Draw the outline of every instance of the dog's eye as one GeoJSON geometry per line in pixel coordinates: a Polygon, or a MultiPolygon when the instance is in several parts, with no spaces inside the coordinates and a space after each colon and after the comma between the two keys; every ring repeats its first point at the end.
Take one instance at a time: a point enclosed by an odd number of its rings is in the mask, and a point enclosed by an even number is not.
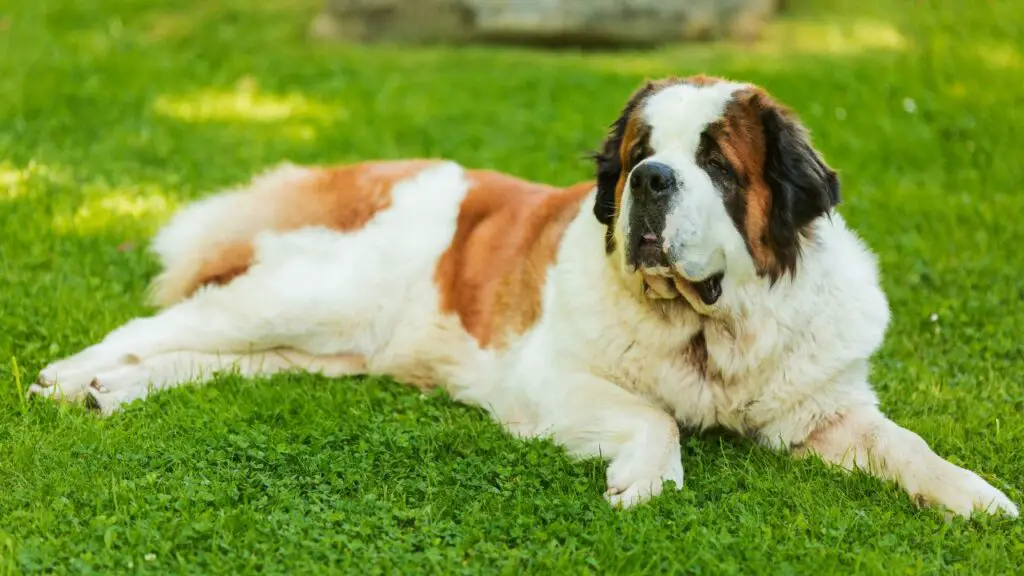
{"type": "Polygon", "coordinates": [[[646,147],[637,145],[633,148],[630,153],[630,159],[629,159],[631,167],[634,167],[644,160],[648,155],[646,147]]]}
{"type": "Polygon", "coordinates": [[[736,179],[736,175],[730,163],[721,154],[713,154],[708,157],[707,164],[708,168],[727,178],[735,180],[736,179]]]}

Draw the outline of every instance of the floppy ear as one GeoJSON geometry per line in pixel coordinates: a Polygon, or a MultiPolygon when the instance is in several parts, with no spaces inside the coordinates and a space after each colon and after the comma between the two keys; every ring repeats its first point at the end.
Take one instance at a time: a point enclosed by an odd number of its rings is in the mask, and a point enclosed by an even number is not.
{"type": "Polygon", "coordinates": [[[629,99],[616,121],[610,125],[610,130],[603,143],[600,150],[593,155],[596,165],[597,190],[594,213],[598,221],[609,227],[607,250],[612,251],[611,235],[616,209],[616,191],[623,173],[622,154],[623,139],[631,117],[642,100],[655,89],[655,84],[647,81],[629,99]]]}
{"type": "Polygon", "coordinates": [[[771,205],[768,221],[768,241],[776,256],[777,270],[772,273],[773,281],[786,272],[795,273],[802,237],[808,226],[820,216],[828,214],[840,201],[840,187],[836,172],[829,167],[811,143],[808,133],[792,113],[773,102],[763,100],[760,114],[764,133],[766,154],[763,174],[771,193],[771,205]]]}

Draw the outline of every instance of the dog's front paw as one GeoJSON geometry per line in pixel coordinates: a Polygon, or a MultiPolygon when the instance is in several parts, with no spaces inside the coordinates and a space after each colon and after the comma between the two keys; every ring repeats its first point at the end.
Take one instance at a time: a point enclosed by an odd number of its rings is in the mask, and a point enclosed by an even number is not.
{"type": "Polygon", "coordinates": [[[949,474],[938,477],[922,486],[911,494],[920,506],[945,508],[949,513],[968,518],[975,512],[982,512],[990,514],[1004,514],[1014,518],[1019,517],[1019,509],[1007,496],[987,482],[975,473],[965,469],[950,465],[952,469],[949,474]]]}
{"type": "Polygon", "coordinates": [[[657,454],[636,454],[618,458],[610,464],[607,474],[608,487],[604,497],[614,507],[628,508],[645,502],[662,493],[665,480],[673,482],[677,490],[683,488],[684,474],[680,452],[677,446],[669,455],[657,454]]]}

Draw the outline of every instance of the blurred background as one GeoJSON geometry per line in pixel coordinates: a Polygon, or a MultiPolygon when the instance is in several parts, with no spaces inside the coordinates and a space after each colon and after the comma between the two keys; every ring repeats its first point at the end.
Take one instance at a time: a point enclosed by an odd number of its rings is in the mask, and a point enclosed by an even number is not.
{"type": "Polygon", "coordinates": [[[578,45],[635,45],[650,46],[670,42],[723,38],[754,39],[766,24],[786,3],[780,0],[382,0],[325,0],[325,4],[311,25],[310,32],[316,38],[360,42],[396,41],[401,42],[522,42],[555,46],[578,45]]]}

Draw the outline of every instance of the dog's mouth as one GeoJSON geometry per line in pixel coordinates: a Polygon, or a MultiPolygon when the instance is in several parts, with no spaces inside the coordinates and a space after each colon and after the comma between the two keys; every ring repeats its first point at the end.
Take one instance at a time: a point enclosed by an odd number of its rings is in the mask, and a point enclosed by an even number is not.
{"type": "Polygon", "coordinates": [[[674,300],[681,296],[692,305],[696,305],[698,300],[704,306],[712,306],[721,298],[724,273],[713,274],[701,280],[689,280],[680,275],[670,263],[662,247],[661,238],[653,234],[644,234],[633,251],[632,268],[642,273],[644,294],[650,299],[659,300],[674,300]]]}
{"type": "Polygon", "coordinates": [[[644,293],[650,299],[671,300],[681,296],[692,302],[694,295],[705,306],[713,306],[722,296],[722,281],[725,274],[719,273],[700,281],[689,281],[676,274],[669,276],[649,273],[644,275],[643,282],[644,293]]]}
{"type": "Polygon", "coordinates": [[[720,298],[722,294],[722,280],[725,274],[719,273],[711,276],[701,281],[693,282],[680,278],[676,277],[676,285],[681,284],[688,285],[698,296],[703,304],[710,306],[716,303],[720,298]]]}

